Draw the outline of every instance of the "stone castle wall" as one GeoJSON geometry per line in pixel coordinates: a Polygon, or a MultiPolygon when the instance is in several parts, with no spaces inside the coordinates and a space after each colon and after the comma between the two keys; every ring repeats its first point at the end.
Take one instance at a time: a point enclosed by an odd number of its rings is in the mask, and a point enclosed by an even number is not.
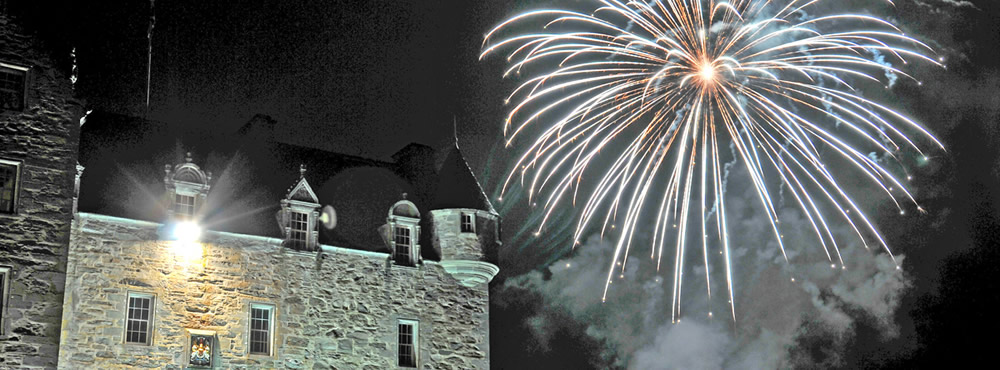
{"type": "Polygon", "coordinates": [[[433,210],[429,212],[430,218],[432,247],[436,250],[443,260],[457,260],[484,261],[497,264],[497,250],[500,243],[499,239],[498,218],[488,212],[479,210],[458,208],[456,209],[447,209],[433,210]],[[470,213],[475,214],[475,232],[461,232],[461,213],[470,213]]]}
{"type": "Polygon", "coordinates": [[[9,293],[0,333],[0,368],[52,368],[56,366],[65,273],[65,261],[72,217],[73,181],[75,177],[79,131],[79,103],[75,101],[68,76],[58,69],[38,40],[30,36],[5,15],[0,13],[0,62],[29,68],[26,80],[26,103],[23,111],[0,111],[0,158],[21,162],[20,196],[15,214],[0,214],[0,265],[11,269],[9,293]]]}
{"type": "Polygon", "coordinates": [[[183,248],[181,244],[156,240],[157,224],[82,213],[73,230],[67,277],[60,368],[129,368],[134,367],[181,368],[187,353],[187,329],[215,330],[217,347],[216,368],[302,368],[381,369],[396,368],[397,319],[418,320],[419,367],[429,369],[489,369],[488,292],[486,284],[471,288],[463,286],[432,261],[413,268],[392,265],[387,254],[323,247],[323,256],[281,248],[279,239],[209,232],[198,248],[183,248]],[[123,344],[127,292],[131,291],[155,294],[152,346],[123,344]],[[247,355],[249,303],[253,302],[274,303],[276,314],[273,356],[247,355]]]}

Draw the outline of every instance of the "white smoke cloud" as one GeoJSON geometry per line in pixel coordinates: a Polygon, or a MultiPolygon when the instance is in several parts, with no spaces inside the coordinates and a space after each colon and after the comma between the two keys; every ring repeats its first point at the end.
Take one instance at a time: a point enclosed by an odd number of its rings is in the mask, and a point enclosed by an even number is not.
{"type": "Polygon", "coordinates": [[[905,273],[897,269],[886,253],[862,249],[850,229],[837,229],[846,269],[835,263],[833,268],[809,228],[808,221],[793,210],[785,210],[780,217],[790,263],[786,263],[780,253],[766,217],[757,212],[753,190],[747,187],[746,171],[733,171],[734,196],[726,204],[731,219],[730,235],[734,236],[733,264],[736,323],[731,318],[721,261],[713,256],[709,269],[712,280],[712,298],[708,297],[700,244],[688,244],[679,323],[671,323],[673,259],[665,257],[660,274],[656,272],[655,262],[649,259],[649,249],[634,250],[623,272],[615,270],[606,303],[600,301],[613,249],[611,242],[592,238],[578,247],[574,254],[549,266],[546,273],[535,272],[508,279],[504,288],[529,289],[544,298],[544,310],[559,311],[559,319],[540,311],[526,323],[543,346],[551,337],[550,333],[565,316],[588,326],[586,333],[597,341],[603,342],[619,361],[609,365],[634,369],[710,369],[777,368],[796,366],[829,366],[841,363],[837,355],[853,335],[853,330],[860,314],[876,324],[888,339],[898,334],[894,318],[901,295],[911,284],[905,273]],[[803,338],[823,338],[823,356],[797,355],[812,345],[803,338]]]}
{"type": "Polygon", "coordinates": [[[675,325],[659,327],[652,343],[634,354],[630,366],[639,369],[717,369],[722,368],[731,350],[731,342],[730,335],[722,328],[698,322],[694,320],[687,320],[675,325]]]}
{"type": "Polygon", "coordinates": [[[929,9],[935,13],[942,13],[946,12],[948,8],[970,8],[980,10],[974,4],[968,1],[960,0],[914,0],[914,3],[922,7],[929,9]]]}

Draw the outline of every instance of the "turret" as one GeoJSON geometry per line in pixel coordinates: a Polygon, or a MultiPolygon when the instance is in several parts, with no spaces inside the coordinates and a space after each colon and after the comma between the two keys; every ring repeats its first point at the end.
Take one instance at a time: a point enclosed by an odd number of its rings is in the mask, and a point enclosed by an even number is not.
{"type": "Polygon", "coordinates": [[[431,243],[445,270],[466,286],[475,286],[489,282],[499,271],[497,264],[497,256],[500,245],[500,219],[462,155],[456,141],[438,172],[438,183],[430,210],[431,243]]]}

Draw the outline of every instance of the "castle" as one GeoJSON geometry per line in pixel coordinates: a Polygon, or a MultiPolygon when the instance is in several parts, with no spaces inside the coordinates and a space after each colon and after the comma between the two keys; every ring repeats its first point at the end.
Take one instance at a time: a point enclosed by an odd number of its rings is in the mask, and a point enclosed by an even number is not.
{"type": "Polygon", "coordinates": [[[498,273],[497,252],[500,245],[500,219],[463,158],[457,142],[442,152],[420,144],[409,144],[386,161],[339,154],[284,143],[274,138],[275,121],[258,114],[231,138],[207,138],[160,123],[97,112],[86,117],[73,93],[68,72],[44,45],[0,13],[0,288],[3,294],[0,322],[0,368],[327,368],[360,369],[413,368],[456,369],[489,368],[489,281],[498,273]]]}

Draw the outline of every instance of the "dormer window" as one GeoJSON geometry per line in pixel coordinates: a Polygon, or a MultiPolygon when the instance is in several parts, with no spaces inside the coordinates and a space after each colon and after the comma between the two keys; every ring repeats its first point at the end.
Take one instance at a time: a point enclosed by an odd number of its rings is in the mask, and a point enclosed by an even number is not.
{"type": "Polygon", "coordinates": [[[4,63],[0,63],[0,110],[23,111],[25,106],[26,79],[28,68],[4,63]]]}
{"type": "Polygon", "coordinates": [[[165,165],[165,176],[164,181],[167,193],[168,204],[166,205],[169,222],[194,220],[198,216],[201,206],[205,204],[208,192],[210,188],[211,172],[202,171],[200,167],[193,163],[191,153],[186,153],[185,162],[174,166],[165,165]]]}
{"type": "Polygon", "coordinates": [[[397,202],[390,209],[389,215],[387,219],[387,224],[391,233],[390,246],[392,253],[393,259],[397,265],[410,266],[414,266],[419,262],[420,252],[419,237],[420,239],[420,214],[415,204],[405,199],[406,195],[404,192],[404,199],[397,202]]]}
{"type": "Polygon", "coordinates": [[[475,233],[475,216],[473,213],[461,212],[460,228],[461,232],[466,233],[475,233]]]}
{"type": "Polygon", "coordinates": [[[320,206],[319,201],[305,177],[306,170],[304,165],[300,165],[300,178],[289,190],[285,198],[281,200],[281,209],[278,215],[279,224],[285,237],[284,245],[295,250],[312,251],[318,249],[318,231],[316,225],[318,219],[320,206]]]}

